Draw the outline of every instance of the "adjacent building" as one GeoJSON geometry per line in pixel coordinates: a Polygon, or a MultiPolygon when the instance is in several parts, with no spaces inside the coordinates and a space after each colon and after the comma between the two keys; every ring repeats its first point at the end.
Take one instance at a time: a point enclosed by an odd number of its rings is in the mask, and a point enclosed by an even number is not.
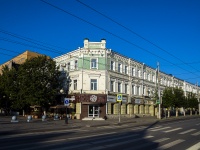
{"type": "Polygon", "coordinates": [[[32,58],[43,55],[41,54],[40,54],[33,52],[26,50],[28,51],[26,51],[19,55],[15,57],[1,65],[0,66],[0,75],[2,72],[3,66],[6,66],[6,64],[9,68],[16,67],[21,64],[22,64],[28,59],[32,58]]]}
{"type": "Polygon", "coordinates": [[[77,119],[83,119],[87,118],[96,119],[117,117],[120,111],[121,116],[128,117],[135,115],[144,115],[155,116],[157,113],[157,108],[155,104],[156,101],[153,98],[158,89],[158,84],[161,94],[165,87],[182,87],[186,95],[189,92],[197,93],[197,86],[160,71],[156,68],[153,68],[143,63],[124,56],[110,49],[106,49],[106,41],[104,38],[99,42],[90,42],[89,39],[84,39],[84,46],[55,58],[54,59],[62,72],[64,77],[66,77],[66,81],[63,85],[64,90],[68,93],[68,97],[72,97],[74,100],[72,105],[76,108],[76,113],[77,119]],[[117,102],[117,97],[120,93],[122,96],[122,102],[117,102]]]}

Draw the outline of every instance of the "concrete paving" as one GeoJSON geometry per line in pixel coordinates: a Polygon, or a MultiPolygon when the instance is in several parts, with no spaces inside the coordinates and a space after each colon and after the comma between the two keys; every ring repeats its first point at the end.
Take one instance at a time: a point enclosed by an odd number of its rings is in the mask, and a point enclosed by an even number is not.
{"type": "Polygon", "coordinates": [[[168,118],[158,119],[155,117],[151,117],[131,118],[120,118],[120,122],[119,123],[119,119],[96,120],[84,120],[70,119],[68,120],[68,124],[65,123],[65,120],[59,120],[47,119],[46,121],[42,121],[42,119],[34,119],[28,122],[27,121],[27,117],[19,116],[17,118],[18,122],[11,122],[12,116],[0,116],[0,133],[7,134],[12,133],[12,134],[16,133],[25,132],[43,132],[51,130],[51,131],[56,130],[66,130],[76,128],[85,128],[92,127],[105,126],[120,125],[127,124],[131,123],[132,126],[137,126],[151,124],[158,122],[161,122],[175,120],[183,119],[200,118],[200,116],[198,115],[195,115],[191,116],[186,116],[172,117],[168,118]]]}

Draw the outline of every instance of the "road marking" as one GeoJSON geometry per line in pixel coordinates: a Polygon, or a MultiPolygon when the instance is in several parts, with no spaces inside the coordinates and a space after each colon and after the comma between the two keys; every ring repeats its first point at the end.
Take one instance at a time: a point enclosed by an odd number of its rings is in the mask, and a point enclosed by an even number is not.
{"type": "Polygon", "coordinates": [[[164,131],[163,132],[167,133],[171,132],[182,129],[183,128],[175,128],[175,129],[164,131]]]}
{"type": "Polygon", "coordinates": [[[85,136],[78,137],[66,138],[71,140],[74,139],[78,139],[85,138],[99,136],[104,135],[113,134],[117,132],[110,132],[112,133],[107,133],[97,134],[85,136]]]}
{"type": "Polygon", "coordinates": [[[162,128],[154,129],[150,129],[150,131],[157,131],[167,129],[172,127],[164,127],[162,128]]]}
{"type": "Polygon", "coordinates": [[[192,146],[185,150],[199,150],[200,148],[200,142],[192,146]]]}
{"type": "Polygon", "coordinates": [[[142,126],[140,127],[135,127],[132,129],[130,130],[138,130],[148,128],[147,126],[142,126]]]}
{"type": "Polygon", "coordinates": [[[193,131],[197,129],[192,129],[185,131],[178,134],[185,134],[193,131]]]}
{"type": "Polygon", "coordinates": [[[161,146],[155,149],[158,150],[160,149],[161,150],[170,148],[186,140],[179,139],[178,140],[171,142],[167,144],[161,146]]]}
{"type": "Polygon", "coordinates": [[[153,141],[154,142],[158,143],[171,139],[169,138],[163,138],[153,141]]]}
{"type": "Polygon", "coordinates": [[[39,142],[37,143],[47,143],[58,142],[66,140],[67,139],[59,139],[55,140],[51,140],[39,142]]]}
{"type": "Polygon", "coordinates": [[[193,134],[190,134],[195,136],[200,135],[200,131],[198,132],[197,132],[193,134]]]}

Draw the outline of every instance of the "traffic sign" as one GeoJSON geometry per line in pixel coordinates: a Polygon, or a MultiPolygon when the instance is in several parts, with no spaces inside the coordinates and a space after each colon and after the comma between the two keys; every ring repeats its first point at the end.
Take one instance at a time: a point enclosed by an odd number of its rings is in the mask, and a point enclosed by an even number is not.
{"type": "Polygon", "coordinates": [[[156,104],[160,104],[160,100],[156,100],[156,104]]]}
{"type": "Polygon", "coordinates": [[[65,106],[69,106],[69,98],[65,98],[64,100],[64,104],[65,106]]]}
{"type": "Polygon", "coordinates": [[[122,94],[117,94],[117,101],[120,102],[122,101],[122,94]]]}

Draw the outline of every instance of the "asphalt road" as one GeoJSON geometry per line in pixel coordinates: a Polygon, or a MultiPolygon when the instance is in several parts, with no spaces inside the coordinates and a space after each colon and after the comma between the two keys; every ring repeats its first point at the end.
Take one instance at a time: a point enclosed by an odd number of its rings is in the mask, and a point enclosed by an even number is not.
{"type": "Polygon", "coordinates": [[[85,150],[83,149],[92,150],[112,150],[116,149],[135,150],[139,149],[144,150],[144,149],[153,150],[153,149],[162,150],[166,149],[171,150],[200,150],[200,117],[193,119],[181,120],[157,121],[152,123],[135,126],[135,123],[123,124],[119,126],[114,124],[105,126],[89,127],[65,129],[60,130],[29,132],[25,133],[25,132],[14,134],[0,135],[0,141],[1,145],[0,149],[5,150],[9,149],[22,150],[48,149],[49,150],[66,150],[77,149],[85,150]]]}

